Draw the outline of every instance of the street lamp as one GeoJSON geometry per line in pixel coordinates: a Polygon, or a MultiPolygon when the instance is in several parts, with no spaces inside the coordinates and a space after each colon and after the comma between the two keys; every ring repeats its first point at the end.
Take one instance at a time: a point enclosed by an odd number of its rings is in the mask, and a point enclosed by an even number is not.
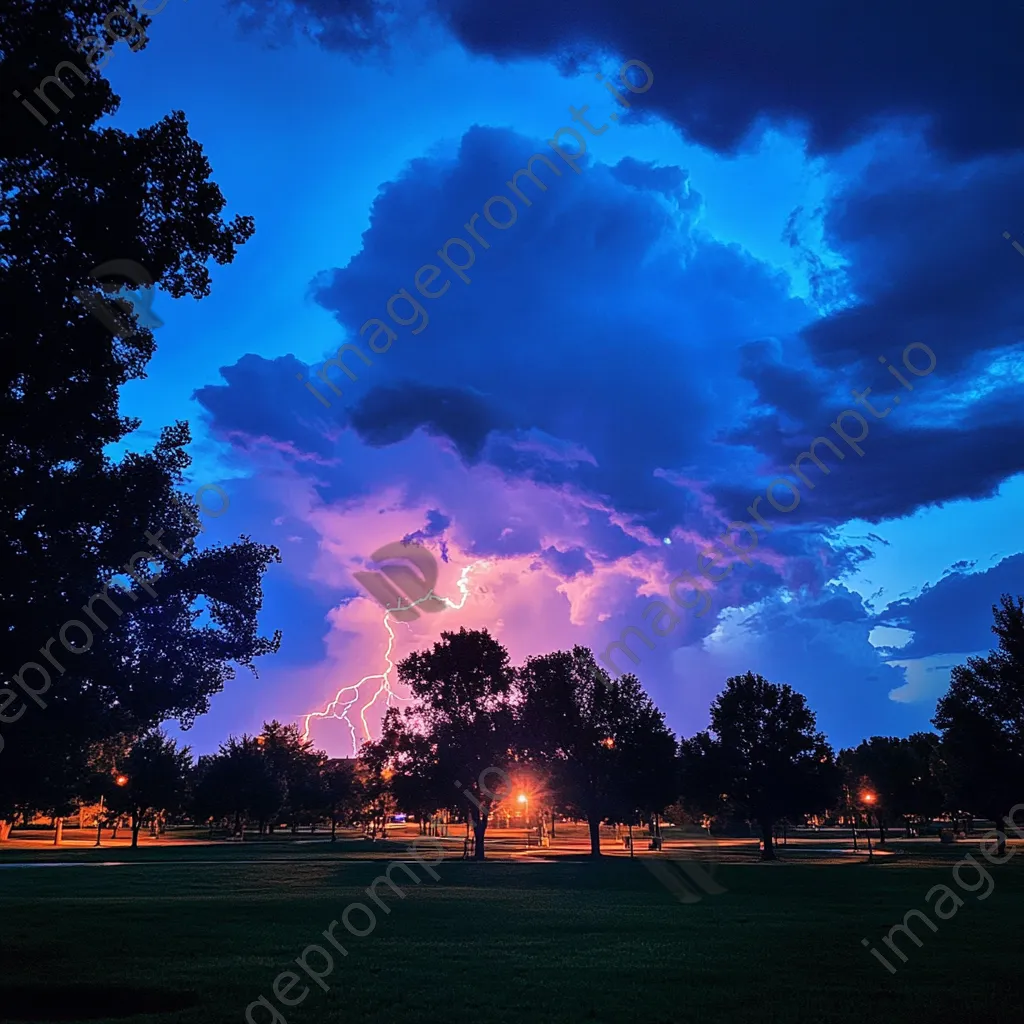
{"type": "MultiPolygon", "coordinates": [[[[877,802],[877,795],[869,791],[863,791],[861,794],[861,799],[868,807],[868,823],[870,827],[870,808],[877,802]]],[[[873,860],[873,849],[869,830],[866,835],[869,856],[869,860],[873,860]]]]}
{"type": "MultiPolygon", "coordinates": [[[[104,808],[104,795],[101,794],[99,809],[97,816],[97,833],[95,847],[101,847],[101,836],[102,820],[104,808]]],[[[115,783],[118,787],[123,787],[127,785],[129,781],[128,776],[121,774],[117,774],[114,779],[115,783]]],[[[115,817],[115,824],[113,836],[116,840],[117,822],[115,817]]]]}

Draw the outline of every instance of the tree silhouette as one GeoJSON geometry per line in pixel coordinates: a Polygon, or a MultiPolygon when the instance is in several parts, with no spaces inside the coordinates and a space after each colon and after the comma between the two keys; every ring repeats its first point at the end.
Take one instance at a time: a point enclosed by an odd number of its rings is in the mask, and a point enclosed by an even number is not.
{"type": "Polygon", "coordinates": [[[246,821],[256,821],[260,828],[278,812],[286,798],[286,785],[264,753],[259,738],[243,734],[240,738],[229,737],[214,757],[201,759],[199,778],[196,785],[196,805],[198,814],[209,817],[234,817],[234,833],[243,839],[246,821]]]}
{"type": "Polygon", "coordinates": [[[870,817],[874,817],[879,830],[880,844],[884,845],[888,828],[898,819],[903,819],[909,830],[911,818],[927,819],[941,810],[941,797],[933,772],[933,761],[939,738],[935,734],[918,733],[909,738],[875,736],[861,742],[856,748],[841,751],[837,761],[846,776],[847,788],[870,817]],[[871,800],[865,802],[862,795],[870,792],[871,800]]]}
{"type": "Polygon", "coordinates": [[[119,392],[127,382],[143,378],[155,348],[152,331],[129,312],[129,329],[115,334],[79,297],[97,288],[91,271],[114,260],[138,263],[155,285],[175,297],[203,298],[210,290],[209,260],[227,264],[254,230],[251,217],[222,218],[226,200],[210,177],[211,168],[180,110],[133,134],[96,124],[120,103],[101,74],[94,36],[122,36],[141,48],[149,21],[131,4],[112,14],[108,0],[37,0],[0,8],[0,306],[6,312],[0,324],[0,608],[0,672],[11,679],[26,665],[40,697],[3,731],[5,769],[0,781],[0,819],[16,807],[65,805],[76,793],[71,779],[86,772],[85,750],[117,733],[139,734],[175,715],[187,726],[240,665],[277,649],[278,640],[259,637],[255,622],[262,602],[261,577],[278,552],[249,540],[197,553],[193,543],[202,529],[195,504],[180,494],[190,438],[187,423],[166,427],[150,451],[132,436],[141,423],[119,413],[119,392]],[[15,93],[47,114],[41,124],[15,93]]]}
{"type": "Polygon", "coordinates": [[[444,804],[464,814],[467,806],[475,837],[475,859],[484,859],[485,833],[492,808],[499,798],[486,780],[480,784],[481,773],[490,768],[503,769],[508,764],[514,733],[514,711],[512,701],[513,676],[507,651],[485,630],[467,631],[463,626],[458,633],[444,632],[431,651],[413,653],[398,664],[399,679],[410,688],[415,699],[412,721],[420,734],[426,736],[436,759],[436,778],[445,780],[451,791],[444,804]]]}
{"type": "MultiPolygon", "coordinates": [[[[944,776],[951,793],[962,808],[968,808],[996,821],[1005,837],[1007,829],[1006,815],[1024,790],[1024,598],[1003,593],[999,606],[993,606],[993,630],[999,645],[985,657],[970,657],[966,664],[953,668],[948,692],[938,701],[934,723],[942,732],[941,754],[945,763],[944,776]]],[[[1006,841],[1000,840],[997,855],[1002,857],[1006,841]]]]}
{"type": "Polygon", "coordinates": [[[763,839],[762,860],[774,860],[773,831],[775,823],[784,818],[795,818],[833,805],[838,796],[841,776],[828,745],[803,697],[789,686],[770,683],[752,672],[727,679],[726,687],[710,707],[711,728],[679,744],[684,796],[705,805],[713,793],[719,802],[736,804],[760,825],[763,839]]]}
{"type": "Polygon", "coordinates": [[[674,796],[674,736],[665,728],[663,715],[653,704],[632,674],[613,681],[587,648],[576,646],[571,653],[564,651],[528,658],[517,674],[521,695],[517,745],[527,758],[543,765],[550,775],[552,787],[568,806],[578,808],[588,822],[592,857],[601,856],[599,831],[601,822],[609,818],[632,822],[638,810],[660,810],[674,796]]]}
{"type": "Polygon", "coordinates": [[[355,774],[355,762],[350,759],[330,759],[321,767],[321,790],[323,805],[331,824],[331,841],[335,842],[338,821],[348,821],[356,809],[359,791],[355,774]]]}
{"type": "Polygon", "coordinates": [[[275,719],[265,724],[257,740],[272,771],[280,782],[286,795],[281,813],[291,823],[293,833],[303,820],[308,820],[321,810],[324,800],[321,778],[321,769],[327,759],[323,752],[314,750],[312,742],[303,740],[297,725],[284,725],[275,719]]]}
{"type": "Polygon", "coordinates": [[[108,790],[111,810],[116,813],[127,812],[131,815],[132,848],[138,847],[138,835],[142,820],[149,812],[174,811],[184,804],[193,767],[189,747],[178,750],[175,742],[160,731],[154,731],[141,737],[132,744],[126,756],[119,760],[119,779],[125,782],[108,790]]]}

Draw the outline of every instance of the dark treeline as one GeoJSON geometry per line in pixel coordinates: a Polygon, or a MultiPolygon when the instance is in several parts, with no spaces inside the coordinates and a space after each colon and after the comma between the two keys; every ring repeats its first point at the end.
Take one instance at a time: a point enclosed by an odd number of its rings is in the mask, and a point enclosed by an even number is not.
{"type": "MultiPolygon", "coordinates": [[[[763,859],[774,859],[774,833],[780,824],[873,823],[883,844],[888,830],[898,823],[909,832],[939,816],[994,819],[1006,833],[1005,816],[1024,790],[1024,599],[1004,595],[994,612],[997,649],[956,668],[933,721],[940,733],[922,732],[906,738],[875,736],[835,754],[802,694],[750,672],[730,678],[710,708],[710,728],[678,741],[634,674],[612,679],[584,647],[528,658],[522,666],[511,666],[507,651],[485,630],[444,633],[432,649],[407,656],[398,666],[399,679],[412,691],[411,707],[387,711],[380,739],[364,744],[357,759],[331,759],[301,738],[298,728],[270,721],[259,736],[230,737],[217,754],[193,759],[158,731],[97,749],[78,781],[78,799],[100,799],[113,819],[130,816],[135,840],[142,822],[186,813],[196,824],[220,825],[242,837],[247,826],[267,835],[277,827],[317,826],[359,823],[375,838],[397,810],[421,821],[465,822],[477,858],[484,858],[487,825],[502,803],[527,784],[541,814],[586,820],[593,854],[598,856],[600,824],[647,825],[657,837],[660,814],[719,830],[740,821],[757,827],[763,839],[763,859]]],[[[24,815],[59,809],[27,799],[4,810],[24,815]]]]}

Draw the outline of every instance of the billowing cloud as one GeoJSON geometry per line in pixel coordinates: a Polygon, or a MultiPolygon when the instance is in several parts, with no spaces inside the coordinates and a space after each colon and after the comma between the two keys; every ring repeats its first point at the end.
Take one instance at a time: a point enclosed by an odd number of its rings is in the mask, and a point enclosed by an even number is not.
{"type": "Polygon", "coordinates": [[[963,566],[947,574],[933,585],[926,584],[918,596],[892,602],[877,615],[877,623],[910,631],[914,635],[908,644],[898,649],[900,659],[923,658],[938,654],[987,651],[997,645],[991,630],[993,619],[992,607],[998,606],[1001,593],[1024,594],[1024,553],[1004,559],[984,572],[970,572],[963,566]]]}
{"type": "Polygon", "coordinates": [[[795,121],[804,125],[812,150],[838,151],[875,130],[881,120],[897,118],[924,126],[933,145],[955,157],[1007,152],[1024,146],[1024,127],[1007,106],[1024,88],[1024,66],[1019,58],[1019,41],[1024,35],[1024,10],[1007,3],[993,3],[966,11],[955,5],[921,6],[908,0],[867,0],[854,6],[827,4],[810,7],[804,0],[778,0],[770,4],[725,0],[710,7],[701,0],[588,0],[522,0],[501,6],[487,0],[309,0],[245,0],[253,23],[303,16],[311,34],[325,46],[359,54],[369,46],[386,47],[388,39],[415,31],[424,15],[431,12],[468,50],[504,61],[532,57],[551,57],[569,73],[591,68],[602,55],[642,60],[654,70],[657,86],[644,95],[646,109],[676,124],[697,142],[722,152],[734,150],[760,121],[795,121]]]}
{"type": "Polygon", "coordinates": [[[836,580],[870,555],[865,547],[837,542],[833,528],[854,517],[872,520],[903,516],[924,505],[985,494],[1021,466],[1018,353],[1010,325],[1021,292],[984,234],[1010,189],[1009,162],[982,161],[946,179],[926,160],[908,169],[861,159],[878,173],[850,177],[825,220],[829,245],[844,258],[845,301],[824,311],[792,295],[787,276],[702,230],[702,200],[683,169],[627,159],[608,167],[585,155],[573,166],[542,143],[502,129],[473,127],[452,147],[413,161],[378,193],[361,249],[346,265],[324,270],[314,284],[316,299],[337,320],[345,361],[320,368],[249,356],[223,371],[225,383],[198,392],[214,430],[253,468],[264,500],[279,502],[281,526],[311,587],[322,593],[322,661],[292,684],[295,704],[322,706],[345,684],[379,669],[386,641],[378,609],[353,581],[371,550],[406,536],[427,541],[443,563],[448,596],[465,566],[486,561],[487,595],[477,591],[458,613],[424,617],[400,632],[398,654],[457,624],[488,625],[517,657],[582,641],[600,652],[628,626],[651,629],[652,601],[670,601],[671,582],[734,528],[758,493],[770,526],[741,552],[716,544],[726,577],[708,589],[708,608],[670,609],[674,624],[643,657],[638,672],[682,729],[695,724],[693,694],[714,695],[727,675],[752,667],[807,692],[828,730],[853,743],[852,711],[868,713],[892,731],[926,726],[929,709],[889,699],[908,680],[867,638],[877,623],[836,580]],[[988,271],[984,305],[942,276],[930,299],[951,311],[949,323],[924,305],[927,273],[943,267],[930,218],[951,203],[958,206],[946,227],[988,271]],[[799,505],[789,514],[768,507],[764,488],[781,475],[815,436],[828,433],[844,458],[822,449],[828,475],[806,461],[799,505]],[[903,401],[881,420],[855,403],[849,392],[866,388],[903,401]],[[934,372],[919,378],[900,355],[919,337],[937,357],[934,372]],[[890,195],[904,198],[926,248],[903,236],[890,195]],[[862,410],[870,432],[858,454],[857,420],[829,427],[846,407],[862,410]],[[913,393],[888,375],[879,354],[914,381],[913,393]],[[274,404],[269,417],[253,413],[254,397],[274,404]],[[679,676],[697,674],[680,697],[679,676]],[[313,380],[322,402],[295,375],[313,380]]]}

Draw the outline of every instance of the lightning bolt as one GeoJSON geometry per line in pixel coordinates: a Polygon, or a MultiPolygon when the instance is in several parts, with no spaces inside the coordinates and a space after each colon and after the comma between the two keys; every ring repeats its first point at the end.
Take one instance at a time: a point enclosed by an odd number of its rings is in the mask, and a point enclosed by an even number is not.
{"type": "Polygon", "coordinates": [[[406,610],[432,599],[442,602],[449,609],[458,610],[464,607],[469,595],[468,575],[475,569],[489,567],[490,563],[484,559],[463,567],[456,585],[462,597],[457,604],[448,598],[435,594],[433,589],[417,600],[407,604],[401,602],[393,608],[386,608],[382,622],[390,637],[384,657],[388,667],[384,672],[365,676],[356,683],[347,685],[338,690],[334,698],[326,704],[322,710],[311,712],[303,716],[303,741],[308,740],[311,720],[315,718],[328,718],[343,721],[349,728],[354,756],[358,751],[355,725],[348,716],[349,711],[359,699],[361,686],[371,680],[379,680],[380,684],[368,702],[360,708],[359,715],[365,738],[370,739],[370,731],[365,718],[366,711],[374,704],[381,693],[386,693],[386,707],[392,707],[392,698],[404,699],[392,689],[390,675],[394,668],[391,656],[396,638],[391,623],[391,613],[406,610]],[[343,703],[343,697],[349,690],[354,694],[338,712],[338,706],[343,703]]]}

